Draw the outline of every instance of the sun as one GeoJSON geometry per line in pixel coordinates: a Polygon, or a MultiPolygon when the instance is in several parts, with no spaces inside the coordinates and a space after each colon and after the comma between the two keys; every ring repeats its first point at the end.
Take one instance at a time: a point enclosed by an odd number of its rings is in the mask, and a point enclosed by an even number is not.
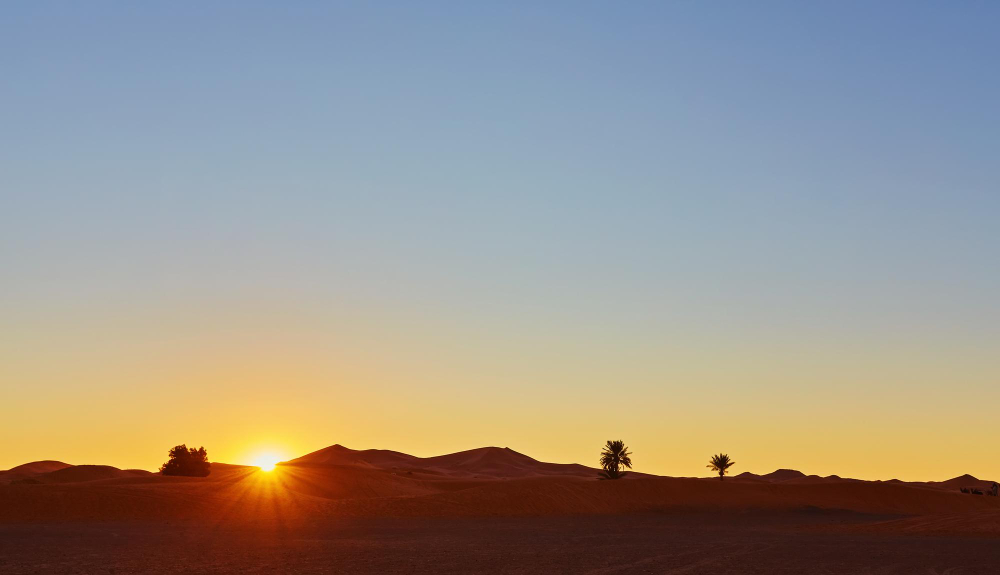
{"type": "Polygon", "coordinates": [[[279,457],[273,454],[260,454],[253,460],[253,465],[259,467],[261,471],[270,472],[274,470],[276,465],[282,460],[279,457]]]}

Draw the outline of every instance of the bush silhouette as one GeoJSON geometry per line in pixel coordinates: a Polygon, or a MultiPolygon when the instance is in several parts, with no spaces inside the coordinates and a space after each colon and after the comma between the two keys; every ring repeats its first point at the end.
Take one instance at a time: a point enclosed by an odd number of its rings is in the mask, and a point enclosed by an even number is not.
{"type": "Polygon", "coordinates": [[[599,479],[618,479],[622,477],[627,473],[621,468],[627,468],[631,469],[630,453],[622,440],[608,440],[602,451],[600,459],[600,463],[603,469],[603,474],[599,479]]]}
{"type": "Polygon", "coordinates": [[[727,454],[713,455],[707,467],[719,473],[720,480],[724,480],[724,476],[728,473],[728,469],[736,463],[731,460],[727,454]]]}
{"type": "Polygon", "coordinates": [[[210,474],[210,464],[207,459],[207,452],[204,447],[189,449],[184,443],[169,450],[169,460],[160,467],[161,475],[176,476],[205,477],[210,474]]]}

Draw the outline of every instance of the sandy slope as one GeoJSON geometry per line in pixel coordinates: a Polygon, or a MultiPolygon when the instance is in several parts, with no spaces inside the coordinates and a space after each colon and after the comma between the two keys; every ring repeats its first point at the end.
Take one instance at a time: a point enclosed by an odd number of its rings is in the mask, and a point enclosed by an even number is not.
{"type": "Polygon", "coordinates": [[[963,532],[1000,535],[1000,498],[960,494],[954,486],[974,480],[964,476],[938,485],[863,481],[807,476],[789,469],[769,474],[719,480],[639,476],[623,481],[597,481],[595,470],[583,466],[543,463],[508,449],[485,448],[423,459],[396,452],[378,450],[356,451],[335,445],[281,465],[269,474],[250,467],[216,464],[208,478],[178,478],[101,466],[34,465],[31,484],[0,485],[0,522],[194,518],[216,522],[302,523],[324,517],[533,517],[659,512],[682,513],[820,512],[839,511],[897,517],[872,529],[906,532],[963,532]]]}
{"type": "Polygon", "coordinates": [[[851,525],[874,518],[841,513],[664,514],[660,513],[556,517],[414,518],[356,518],[326,517],[302,525],[224,525],[203,521],[84,522],[33,524],[0,524],[0,575],[164,573],[267,575],[275,573],[366,575],[406,574],[463,575],[482,573],[510,575],[544,574],[599,575],[645,573],[699,575],[915,575],[996,575],[1000,549],[995,539],[930,535],[919,536],[851,530],[851,525]]]}
{"type": "Polygon", "coordinates": [[[777,485],[711,481],[677,478],[644,478],[626,482],[605,482],[566,478],[533,478],[502,482],[490,482],[460,490],[417,497],[367,500],[351,499],[339,503],[338,509],[351,514],[432,516],[608,514],[626,512],[671,511],[722,511],[727,512],[817,510],[839,510],[875,514],[916,515],[975,512],[987,509],[1000,509],[1000,501],[994,498],[973,497],[954,492],[922,489],[910,486],[862,482],[777,485]]]}

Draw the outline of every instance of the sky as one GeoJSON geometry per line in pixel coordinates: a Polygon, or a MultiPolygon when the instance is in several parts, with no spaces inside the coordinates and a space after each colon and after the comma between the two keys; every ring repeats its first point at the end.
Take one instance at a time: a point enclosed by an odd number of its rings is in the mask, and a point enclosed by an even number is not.
{"type": "Polygon", "coordinates": [[[622,438],[631,448],[636,470],[672,475],[706,475],[709,455],[725,451],[737,462],[734,473],[782,468],[871,479],[941,480],[964,473],[1000,478],[1000,460],[984,456],[997,439],[996,416],[1000,392],[1000,173],[999,5],[989,2],[308,2],[118,3],[10,2],[0,7],[0,469],[39,459],[156,469],[174,444],[205,445],[212,460],[247,464],[265,450],[287,459],[336,443],[429,456],[489,445],[506,446],[545,461],[595,464],[604,441],[622,438]]]}

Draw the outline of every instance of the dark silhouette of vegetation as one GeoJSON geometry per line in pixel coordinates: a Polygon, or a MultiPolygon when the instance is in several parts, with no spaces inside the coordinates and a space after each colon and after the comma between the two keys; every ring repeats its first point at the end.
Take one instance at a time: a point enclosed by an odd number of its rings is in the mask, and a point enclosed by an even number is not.
{"type": "Polygon", "coordinates": [[[631,454],[622,440],[608,440],[601,453],[600,460],[601,467],[603,468],[603,473],[600,479],[618,479],[622,477],[627,473],[623,468],[631,469],[632,465],[630,458],[631,454]]]}
{"type": "Polygon", "coordinates": [[[169,450],[169,460],[159,469],[162,475],[176,476],[205,477],[210,474],[210,464],[207,459],[207,452],[204,447],[190,449],[183,443],[169,450]]]}
{"type": "Polygon", "coordinates": [[[731,460],[727,454],[721,454],[713,455],[707,467],[719,473],[720,480],[724,480],[724,476],[728,473],[728,469],[736,463],[731,460]]]}

